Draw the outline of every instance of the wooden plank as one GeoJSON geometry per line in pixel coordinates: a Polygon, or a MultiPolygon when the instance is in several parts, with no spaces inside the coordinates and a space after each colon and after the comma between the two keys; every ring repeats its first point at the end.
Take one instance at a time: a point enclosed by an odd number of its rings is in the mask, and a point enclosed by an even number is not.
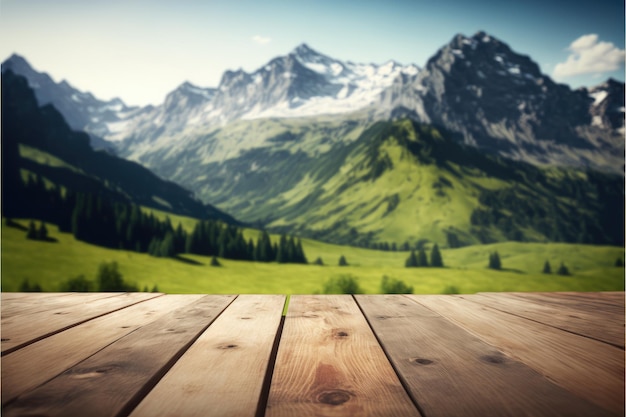
{"type": "Polygon", "coordinates": [[[624,415],[624,351],[611,345],[563,331],[535,322],[498,311],[468,300],[472,296],[412,296],[414,300],[462,326],[507,354],[521,361],[579,397],[592,402],[616,415],[624,415]]]}
{"type": "MultiPolygon", "coordinates": [[[[572,301],[581,301],[590,300],[594,302],[608,304],[612,304],[623,308],[625,303],[625,291],[615,291],[613,292],[558,292],[559,297],[560,300],[568,299],[572,301]]],[[[551,292],[545,292],[541,293],[516,293],[519,295],[533,295],[533,294],[552,297],[555,293],[551,292]]]]}
{"type": "Polygon", "coordinates": [[[89,320],[161,295],[154,293],[120,293],[112,297],[92,299],[87,297],[85,302],[77,302],[71,305],[64,305],[60,307],[53,307],[48,310],[31,314],[2,318],[2,340],[1,347],[3,356],[29,344],[89,320]]]}
{"type": "Polygon", "coordinates": [[[376,296],[358,295],[356,299],[393,364],[416,402],[425,415],[430,417],[445,416],[549,416],[597,416],[605,411],[587,401],[579,398],[545,378],[521,362],[513,359],[431,310],[400,295],[376,296]]]}
{"type": "Polygon", "coordinates": [[[7,293],[2,293],[2,299],[1,312],[3,324],[10,318],[42,312],[58,308],[68,308],[80,303],[83,303],[99,299],[112,297],[120,294],[112,293],[12,293],[13,295],[18,294],[18,297],[6,297],[7,293]]]}
{"type": "Polygon", "coordinates": [[[84,323],[25,347],[4,357],[2,361],[2,405],[6,404],[25,392],[42,384],[60,374],[113,342],[175,309],[191,303],[199,299],[201,295],[168,295],[149,300],[84,323]]]}
{"type": "Polygon", "coordinates": [[[347,295],[325,296],[291,296],[278,351],[266,412],[266,417],[289,416],[418,416],[419,412],[411,401],[392,368],[353,298],[347,295]]]}
{"type": "Polygon", "coordinates": [[[132,413],[130,417],[195,416],[215,415],[220,416],[246,416],[255,417],[268,365],[281,319],[285,296],[279,295],[240,295],[216,321],[211,325],[146,397],[132,413]]]}
{"type": "Polygon", "coordinates": [[[44,415],[49,417],[56,416],[85,416],[98,417],[124,415],[128,414],[171,366],[226,307],[233,300],[234,296],[210,295],[201,298],[193,303],[173,311],[129,334],[39,387],[19,397],[13,402],[4,407],[2,411],[2,416],[44,415]]]}
{"type": "Polygon", "coordinates": [[[520,298],[529,301],[534,301],[546,305],[553,305],[558,308],[564,307],[571,308],[585,309],[589,311],[598,311],[606,314],[619,315],[624,315],[624,300],[620,300],[609,293],[510,293],[509,296],[520,298]]]}
{"type": "MultiPolygon", "coordinates": [[[[595,304],[588,305],[584,304],[577,304],[557,306],[553,304],[544,303],[537,299],[520,297],[498,293],[480,293],[465,298],[498,310],[536,321],[567,331],[624,348],[624,328],[625,318],[624,314],[612,314],[603,310],[601,305],[595,304]]],[[[553,298],[559,296],[554,293],[553,298]]]]}

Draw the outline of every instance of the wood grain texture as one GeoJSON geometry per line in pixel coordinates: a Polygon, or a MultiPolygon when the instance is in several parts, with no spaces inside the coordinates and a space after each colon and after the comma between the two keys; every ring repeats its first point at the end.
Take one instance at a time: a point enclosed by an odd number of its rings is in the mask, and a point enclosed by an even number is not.
{"type": "Polygon", "coordinates": [[[7,354],[29,344],[84,322],[135,304],[162,295],[154,293],[121,293],[108,297],[103,293],[106,297],[94,298],[88,295],[84,298],[76,298],[73,303],[63,303],[63,305],[54,305],[43,311],[38,311],[31,314],[19,314],[6,317],[3,315],[1,322],[2,332],[1,350],[3,355],[7,354]]]}
{"type": "Polygon", "coordinates": [[[2,409],[2,416],[42,415],[49,416],[87,416],[96,417],[115,416],[129,413],[188,347],[233,300],[235,296],[210,295],[169,313],[120,339],[55,378],[17,399],[2,409]]]}
{"type": "Polygon", "coordinates": [[[148,300],[81,324],[20,349],[2,358],[2,404],[4,405],[18,396],[46,382],[87,358],[113,342],[173,310],[196,301],[201,295],[168,295],[148,300]]]}
{"type": "Polygon", "coordinates": [[[542,302],[541,298],[530,297],[493,293],[482,293],[474,295],[467,299],[477,302],[492,308],[532,320],[567,331],[624,348],[624,329],[625,319],[624,312],[616,312],[613,306],[609,309],[604,304],[588,299],[583,302],[575,302],[558,305],[551,303],[542,302]]]}
{"type": "Polygon", "coordinates": [[[266,417],[288,416],[418,416],[419,412],[411,401],[379,345],[353,298],[347,295],[325,296],[291,296],[277,357],[266,412],[266,417]]]}
{"type": "Polygon", "coordinates": [[[145,398],[133,412],[130,417],[161,417],[166,416],[177,417],[208,416],[206,415],[252,417],[256,415],[269,360],[281,319],[285,296],[279,295],[240,295],[200,337],[145,398]]]}
{"type": "Polygon", "coordinates": [[[521,299],[534,301],[543,305],[551,305],[557,308],[580,308],[588,310],[592,310],[596,309],[603,314],[616,315],[624,316],[625,306],[623,295],[624,293],[531,293],[506,293],[507,296],[521,298],[521,299]],[[622,298],[617,297],[617,294],[622,294],[622,298]]]}
{"type": "Polygon", "coordinates": [[[611,345],[563,331],[545,325],[496,310],[472,301],[470,296],[411,296],[412,299],[467,329],[482,339],[511,356],[521,361],[582,399],[586,399],[607,410],[599,415],[624,415],[624,351],[611,345]]]}
{"type": "Polygon", "coordinates": [[[107,298],[119,295],[115,293],[3,293],[1,308],[3,324],[10,318],[48,311],[55,308],[68,308],[74,306],[79,303],[83,303],[99,299],[107,298]]]}
{"type": "Polygon", "coordinates": [[[400,295],[378,296],[355,296],[379,340],[411,393],[425,415],[430,417],[453,416],[501,417],[506,416],[596,416],[604,410],[587,401],[582,400],[556,385],[521,362],[513,359],[431,310],[400,295]]]}
{"type": "Polygon", "coordinates": [[[580,303],[591,302],[595,304],[603,304],[617,306],[624,310],[625,300],[625,292],[557,292],[559,293],[550,292],[518,293],[508,293],[506,294],[524,297],[540,298],[542,302],[551,302],[568,304],[573,302],[578,304],[580,303]]]}

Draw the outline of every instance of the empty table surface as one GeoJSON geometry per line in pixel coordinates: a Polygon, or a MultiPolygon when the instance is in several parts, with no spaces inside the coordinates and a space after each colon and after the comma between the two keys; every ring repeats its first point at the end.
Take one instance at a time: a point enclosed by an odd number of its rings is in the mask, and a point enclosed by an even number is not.
{"type": "Polygon", "coordinates": [[[289,416],[624,416],[624,293],[483,293],[468,295],[276,295],[170,295],[154,293],[3,293],[1,308],[2,416],[289,416]]]}

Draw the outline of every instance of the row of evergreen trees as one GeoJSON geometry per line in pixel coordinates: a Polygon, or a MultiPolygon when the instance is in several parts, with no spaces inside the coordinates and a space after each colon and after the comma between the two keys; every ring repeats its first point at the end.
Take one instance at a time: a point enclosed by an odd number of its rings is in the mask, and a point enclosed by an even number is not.
{"type": "Polygon", "coordinates": [[[444,267],[443,259],[441,253],[437,244],[434,244],[431,250],[430,257],[430,263],[425,250],[422,246],[418,251],[416,255],[416,250],[412,250],[409,256],[405,262],[406,267],[444,267]]]}
{"type": "MultiPolygon", "coordinates": [[[[489,260],[488,267],[489,269],[500,270],[502,269],[502,264],[498,251],[489,254],[489,260]]],[[[570,275],[569,269],[567,267],[562,261],[559,267],[556,272],[557,275],[561,275],[565,276],[570,275]]],[[[552,269],[550,263],[546,260],[543,267],[542,273],[547,274],[552,274],[552,269]]]]}
{"type": "Polygon", "coordinates": [[[272,243],[268,234],[265,230],[260,233],[256,243],[251,239],[246,241],[240,228],[232,225],[223,226],[213,221],[202,221],[197,223],[193,231],[186,239],[184,252],[189,253],[210,256],[217,256],[222,258],[263,262],[294,263],[306,264],[308,262],[302,246],[301,240],[282,235],[277,243],[272,243]]]}
{"type": "Polygon", "coordinates": [[[36,218],[42,220],[38,229],[32,221],[26,236],[31,239],[46,240],[48,233],[45,222],[57,224],[60,231],[72,233],[78,240],[105,247],[128,250],[145,253],[158,257],[172,257],[182,253],[190,253],[207,256],[216,256],[228,259],[286,263],[308,263],[300,241],[284,235],[273,245],[267,232],[262,232],[256,243],[251,239],[246,242],[242,229],[234,225],[227,225],[214,220],[204,220],[197,223],[192,233],[187,233],[180,223],[175,228],[168,217],[163,221],[151,213],[146,213],[137,206],[125,201],[117,201],[101,194],[74,192],[70,190],[63,192],[55,186],[47,187],[38,176],[32,176],[17,185],[28,204],[17,205],[8,212],[2,213],[9,217],[25,217],[36,218]]]}

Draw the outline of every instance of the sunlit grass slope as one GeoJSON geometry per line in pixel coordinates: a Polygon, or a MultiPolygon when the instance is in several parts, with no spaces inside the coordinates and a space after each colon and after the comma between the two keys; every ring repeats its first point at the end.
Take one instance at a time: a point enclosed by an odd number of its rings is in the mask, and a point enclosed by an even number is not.
{"type": "MultiPolygon", "coordinates": [[[[320,292],[325,281],[340,274],[350,274],[358,278],[360,286],[368,293],[377,293],[383,275],[397,278],[414,287],[414,293],[441,293],[453,285],[462,293],[486,291],[609,291],[624,290],[624,269],[613,266],[617,258],[624,256],[624,248],[561,244],[507,243],[442,250],[445,268],[407,268],[403,266],[408,253],[375,251],[327,244],[316,241],[302,240],[309,262],[321,256],[326,266],[304,265],[287,265],[221,260],[222,267],[211,267],[209,257],[183,255],[185,259],[194,263],[171,259],[156,258],[133,252],[107,249],[77,241],[69,234],[58,233],[54,226],[49,226],[50,235],[59,241],[52,243],[26,240],[24,231],[2,225],[2,291],[16,291],[25,279],[39,283],[44,291],[58,291],[62,281],[82,274],[93,280],[100,262],[116,261],[125,280],[135,284],[140,288],[157,286],[160,291],[171,293],[273,293],[294,294],[320,292]],[[554,271],[563,260],[572,273],[572,277],[540,274],[544,261],[549,259],[554,271]],[[494,271],[486,269],[488,254],[495,250],[500,253],[504,271],[494,271]],[[336,266],[341,254],[347,258],[349,267],[336,266]]],[[[24,226],[28,221],[18,221],[24,226]]]]}

